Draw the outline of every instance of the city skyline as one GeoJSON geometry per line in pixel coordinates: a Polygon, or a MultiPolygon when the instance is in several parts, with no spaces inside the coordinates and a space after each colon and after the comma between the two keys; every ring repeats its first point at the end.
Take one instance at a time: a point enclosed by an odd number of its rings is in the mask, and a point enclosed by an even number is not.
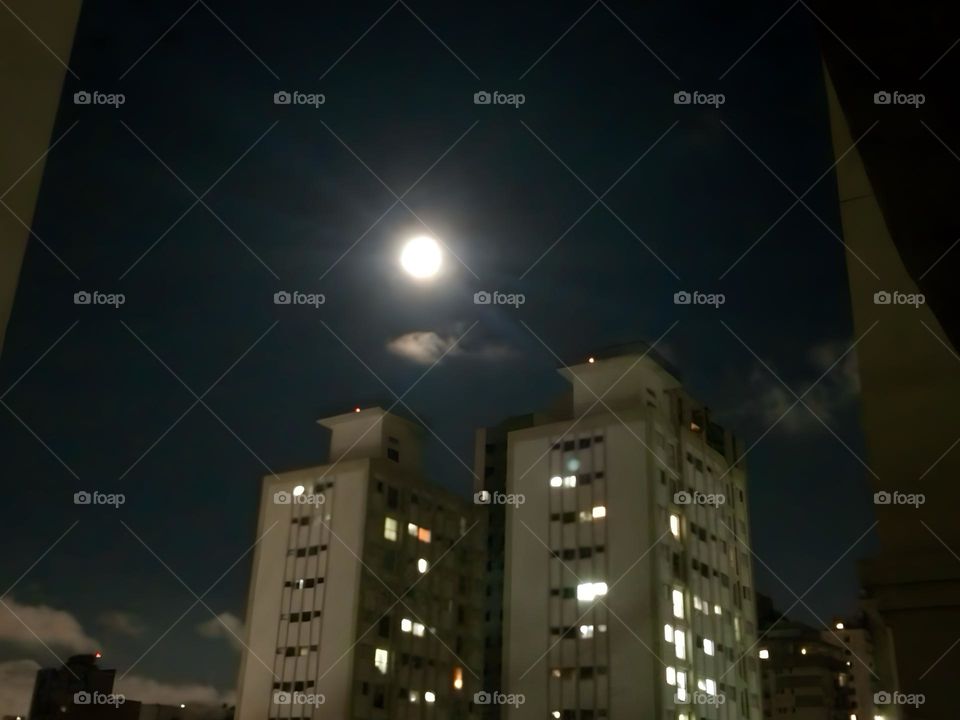
{"type": "MultiPolygon", "coordinates": [[[[857,611],[857,562],[874,551],[872,491],[860,423],[859,385],[844,256],[816,20],[805,8],[755,3],[689,26],[683,9],[607,4],[452,10],[438,5],[296,10],[282,16],[250,3],[179,3],[163,8],[108,8],[92,1],[82,11],[45,167],[33,229],[0,362],[0,449],[11,488],[1,516],[9,552],[0,561],[6,612],[0,611],[0,688],[22,698],[27,677],[71,654],[101,649],[132,698],[233,701],[261,477],[324,463],[325,434],[315,420],[373,405],[410,414],[427,427],[426,476],[468,500],[474,489],[474,432],[516,415],[547,410],[566,387],[556,370],[625,343],[645,340],[677,368],[684,386],[745,442],[758,588],[806,622],[857,611]],[[400,267],[402,243],[424,232],[440,240],[444,265],[435,283],[412,280],[400,267]]],[[[31,33],[0,7],[6,33],[31,33]]],[[[29,168],[15,168],[1,192],[29,168]]],[[[39,41],[37,57],[56,61],[39,41]]]]}

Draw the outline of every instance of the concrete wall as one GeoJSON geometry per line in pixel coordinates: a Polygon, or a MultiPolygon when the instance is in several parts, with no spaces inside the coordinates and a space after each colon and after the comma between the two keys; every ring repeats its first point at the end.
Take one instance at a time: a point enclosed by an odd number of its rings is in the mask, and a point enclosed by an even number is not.
{"type": "Polygon", "coordinates": [[[23,257],[29,237],[27,227],[31,226],[45,164],[45,155],[50,142],[66,70],[53,54],[68,64],[81,5],[80,0],[60,0],[50,3],[33,0],[5,0],[6,7],[0,8],[0,95],[4,100],[4,112],[0,113],[0,136],[5,140],[0,145],[0,198],[10,209],[0,206],[0,350],[1,352],[17,286],[23,257]],[[45,48],[34,35],[38,36],[50,49],[45,48]]]}

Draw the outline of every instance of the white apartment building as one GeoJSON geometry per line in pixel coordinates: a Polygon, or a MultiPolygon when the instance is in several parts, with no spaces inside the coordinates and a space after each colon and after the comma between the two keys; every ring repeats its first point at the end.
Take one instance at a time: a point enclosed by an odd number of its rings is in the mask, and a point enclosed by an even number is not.
{"type": "Polygon", "coordinates": [[[504,707],[503,718],[574,720],[757,720],[761,717],[752,572],[744,469],[736,463],[737,443],[685,394],[678,380],[660,364],[639,351],[594,359],[560,371],[573,386],[570,418],[508,433],[506,493],[524,495],[524,502],[506,508],[504,603],[504,694],[525,700],[504,707]]]}
{"type": "Polygon", "coordinates": [[[422,427],[379,408],[357,410],[318,421],[332,432],[328,464],[264,478],[246,617],[246,635],[238,685],[237,720],[328,718],[344,720],[468,719],[478,716],[472,704],[482,671],[483,561],[484,536],[476,506],[424,481],[421,466],[422,427]]]}

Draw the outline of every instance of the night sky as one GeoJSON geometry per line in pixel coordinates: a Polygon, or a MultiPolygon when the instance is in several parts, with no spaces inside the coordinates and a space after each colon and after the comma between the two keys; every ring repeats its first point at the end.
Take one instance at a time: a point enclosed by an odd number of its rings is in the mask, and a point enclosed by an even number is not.
{"type": "MultiPolygon", "coordinates": [[[[208,2],[109,3],[90,0],[84,4],[42,189],[0,370],[0,439],[5,495],[1,508],[0,590],[16,583],[4,598],[48,648],[6,612],[0,612],[0,712],[17,712],[36,667],[98,645],[136,699],[175,701],[230,699],[240,654],[214,617],[243,618],[261,476],[325,461],[325,439],[315,419],[375,401],[388,408],[398,396],[439,435],[429,451],[431,477],[445,486],[468,493],[474,428],[547,406],[566,385],[555,369],[606,346],[654,339],[693,393],[752,448],[747,456],[753,537],[759,588],[786,609],[843,556],[803,600],[824,620],[857,607],[856,562],[875,548],[871,534],[847,552],[873,522],[861,432],[854,353],[834,364],[854,344],[838,215],[816,21],[802,5],[766,1],[752,4],[596,2],[339,4],[306,9],[299,3],[208,2]],[[417,285],[397,265],[402,242],[424,232],[447,246],[442,279],[417,285]],[[120,509],[74,505],[79,490],[125,494],[120,509]],[[672,295],[681,290],[725,294],[724,306],[676,306],[672,295]],[[722,107],[675,105],[674,94],[682,90],[725,94],[722,107]],[[523,307],[474,305],[479,290],[524,293],[523,307]],[[74,292],[124,293],[121,308],[74,305],[74,292]],[[325,294],[320,308],[274,305],[280,290],[325,294]],[[125,94],[121,108],[72,103],[82,90],[125,94]],[[321,107],[273,104],[282,90],[325,94],[321,107]],[[523,93],[523,106],[474,105],[475,92],[523,93]],[[459,345],[425,375],[433,360],[462,335],[459,345]],[[803,402],[771,426],[823,374],[803,402]]],[[[800,604],[791,615],[818,623],[800,604]]]]}

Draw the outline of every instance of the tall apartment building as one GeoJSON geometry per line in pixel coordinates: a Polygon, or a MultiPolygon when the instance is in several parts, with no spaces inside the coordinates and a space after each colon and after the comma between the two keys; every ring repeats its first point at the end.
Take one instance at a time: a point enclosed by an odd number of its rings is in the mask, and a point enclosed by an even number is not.
{"type": "Polygon", "coordinates": [[[883,691],[877,668],[872,630],[867,623],[867,615],[857,619],[835,619],[831,629],[821,631],[821,636],[824,641],[839,646],[843,654],[847,673],[846,684],[849,692],[848,703],[849,712],[847,718],[855,717],[859,720],[894,720],[894,714],[888,713],[885,717],[881,715],[883,708],[874,706],[874,696],[883,691]]]}
{"type": "Polygon", "coordinates": [[[376,407],[352,412],[318,421],[332,432],[328,464],[266,477],[262,485],[258,531],[246,616],[247,648],[241,660],[236,717],[240,720],[328,717],[340,720],[436,718],[466,719],[477,716],[471,704],[479,686],[483,660],[484,534],[478,507],[424,481],[421,462],[422,427],[376,407]]]}
{"type": "Polygon", "coordinates": [[[759,720],[761,712],[755,643],[756,623],[750,556],[745,474],[734,437],[710,420],[707,410],[686,395],[675,374],[642,350],[627,349],[560,370],[573,386],[568,416],[507,433],[506,493],[524,500],[505,508],[504,653],[504,692],[505,710],[506,718],[703,720],[759,720]]]}
{"type": "Polygon", "coordinates": [[[780,720],[872,720],[872,716],[858,714],[851,708],[855,702],[854,691],[850,683],[852,665],[845,655],[844,647],[826,631],[819,631],[801,623],[783,618],[764,630],[760,650],[763,690],[764,717],[780,720]]]}

